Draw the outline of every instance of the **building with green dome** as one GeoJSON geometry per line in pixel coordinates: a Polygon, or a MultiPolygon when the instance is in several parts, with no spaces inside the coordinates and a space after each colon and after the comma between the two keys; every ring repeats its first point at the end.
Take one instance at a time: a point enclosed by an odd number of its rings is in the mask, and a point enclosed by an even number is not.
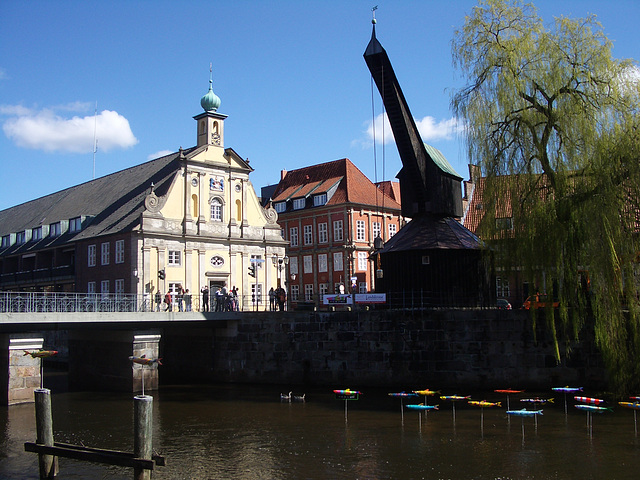
{"type": "Polygon", "coordinates": [[[99,295],[106,298],[114,295],[137,294],[151,303],[157,293],[189,288],[194,298],[194,308],[200,308],[199,293],[206,285],[211,293],[224,286],[228,290],[237,289],[241,308],[262,309],[269,304],[263,296],[276,281],[277,269],[271,259],[285,257],[285,247],[275,210],[262,207],[250,179],[253,168],[232,148],[224,145],[224,124],[227,116],[218,112],[221,103],[210,78],[208,91],[200,100],[202,112],[195,116],[197,132],[196,145],[91,181],[0,211],[0,291],[27,292],[75,292],[99,295]],[[255,277],[248,274],[255,265],[255,277]]]}

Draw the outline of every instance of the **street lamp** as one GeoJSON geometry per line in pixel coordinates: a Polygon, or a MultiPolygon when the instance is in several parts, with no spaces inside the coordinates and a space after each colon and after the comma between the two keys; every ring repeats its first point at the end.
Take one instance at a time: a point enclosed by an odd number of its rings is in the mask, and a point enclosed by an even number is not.
{"type": "Polygon", "coordinates": [[[272,259],[273,265],[277,267],[278,271],[277,282],[277,288],[281,288],[281,273],[285,265],[289,264],[289,257],[285,256],[280,258],[277,254],[273,254],[272,259]]]}
{"type": "Polygon", "coordinates": [[[355,275],[355,266],[352,270],[354,258],[354,253],[357,249],[357,246],[351,242],[351,241],[348,237],[345,246],[345,250],[347,258],[347,277],[345,283],[349,285],[348,290],[349,292],[354,293],[352,286],[355,275]]]}

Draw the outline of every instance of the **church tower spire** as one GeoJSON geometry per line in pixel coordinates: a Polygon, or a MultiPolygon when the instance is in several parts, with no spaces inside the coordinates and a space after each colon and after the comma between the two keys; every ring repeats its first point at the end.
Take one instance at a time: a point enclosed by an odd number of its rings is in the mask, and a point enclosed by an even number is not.
{"type": "Polygon", "coordinates": [[[220,103],[220,98],[213,92],[212,81],[212,66],[210,63],[210,70],[209,89],[207,93],[201,97],[200,104],[205,112],[193,117],[197,122],[197,146],[209,145],[221,147],[224,147],[224,120],[228,116],[217,113],[220,103]]]}

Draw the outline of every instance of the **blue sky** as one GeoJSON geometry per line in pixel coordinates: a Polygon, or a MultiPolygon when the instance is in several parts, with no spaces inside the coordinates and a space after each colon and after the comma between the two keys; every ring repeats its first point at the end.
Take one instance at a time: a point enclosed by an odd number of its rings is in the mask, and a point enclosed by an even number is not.
{"type": "MultiPolygon", "coordinates": [[[[202,111],[199,100],[208,90],[209,64],[213,64],[213,90],[221,99],[220,113],[226,114],[225,145],[249,160],[255,170],[250,176],[258,194],[260,187],[278,182],[281,168],[287,170],[348,157],[372,180],[392,179],[402,166],[392,139],[374,149],[371,134],[372,119],[383,111],[377,90],[372,96],[370,76],[362,56],[371,34],[371,7],[378,5],[376,35],[388,53],[424,140],[442,151],[459,174],[468,179],[467,159],[462,138],[450,108],[451,93],[462,85],[451,62],[451,39],[476,2],[471,0],[435,1],[372,0],[330,1],[301,0],[263,1],[233,0],[184,1],[59,1],[1,0],[0,5],[0,141],[1,166],[0,210],[92,179],[93,175],[93,135],[97,131],[98,148],[95,158],[96,178],[149,160],[163,153],[196,145],[195,116],[202,111]]],[[[546,23],[556,16],[582,17],[594,12],[613,43],[616,58],[640,58],[637,34],[640,5],[636,0],[596,1],[546,0],[534,2],[546,23]]]]}

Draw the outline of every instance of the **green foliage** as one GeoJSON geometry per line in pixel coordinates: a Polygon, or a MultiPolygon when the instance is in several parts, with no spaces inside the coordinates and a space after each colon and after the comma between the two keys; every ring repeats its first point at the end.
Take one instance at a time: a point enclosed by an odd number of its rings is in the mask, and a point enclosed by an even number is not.
{"type": "MultiPolygon", "coordinates": [[[[640,321],[638,299],[638,235],[640,227],[640,143],[638,118],[640,99],[638,70],[632,61],[613,59],[612,46],[594,16],[574,20],[562,17],[546,28],[533,5],[516,1],[482,0],[455,35],[453,43],[454,62],[469,83],[452,98],[455,112],[466,121],[470,162],[480,166],[484,177],[484,216],[478,232],[496,254],[498,265],[505,271],[518,271],[528,282],[549,293],[555,289],[561,304],[556,313],[551,307],[544,312],[554,338],[575,339],[586,321],[593,321],[597,344],[609,369],[613,387],[621,392],[640,387],[638,360],[640,352],[640,321]],[[512,228],[504,228],[504,218],[512,218],[512,228]]],[[[561,349],[556,341],[556,356],[560,362],[561,349]]]]}

